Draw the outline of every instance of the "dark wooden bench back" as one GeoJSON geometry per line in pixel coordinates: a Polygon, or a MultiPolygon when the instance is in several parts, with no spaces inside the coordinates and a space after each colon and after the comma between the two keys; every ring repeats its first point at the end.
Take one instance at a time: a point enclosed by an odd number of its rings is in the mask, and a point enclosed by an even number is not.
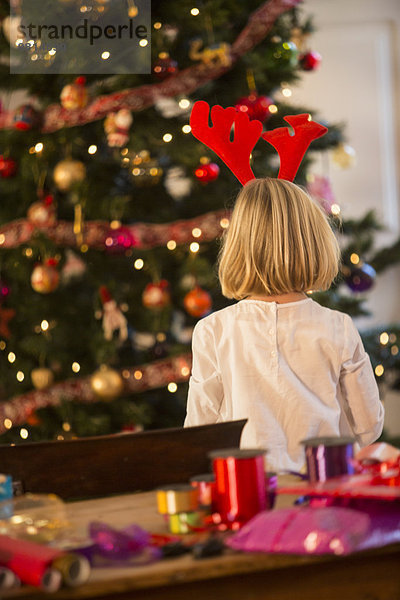
{"type": "Polygon", "coordinates": [[[224,423],[187,428],[175,428],[128,434],[120,434],[78,439],[74,440],[28,443],[12,446],[0,446],[0,473],[11,474],[14,481],[21,481],[23,492],[42,493],[54,493],[65,499],[95,497],[128,492],[149,490],[164,484],[188,482],[190,476],[210,472],[210,462],[206,455],[211,450],[239,446],[241,432],[247,420],[241,420],[224,423]]]}

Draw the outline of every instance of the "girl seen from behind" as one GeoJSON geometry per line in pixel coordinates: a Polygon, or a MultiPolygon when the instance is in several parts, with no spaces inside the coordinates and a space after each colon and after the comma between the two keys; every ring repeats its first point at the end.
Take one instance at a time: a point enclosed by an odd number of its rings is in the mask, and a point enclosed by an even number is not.
{"type": "Polygon", "coordinates": [[[353,435],[361,447],[378,438],[382,430],[384,413],[369,358],[363,347],[361,339],[350,317],[343,313],[323,307],[307,296],[306,291],[328,289],[338,273],[340,257],[339,247],[325,214],[299,186],[282,179],[252,179],[244,186],[237,199],[227,234],[224,239],[219,261],[219,276],[223,295],[239,301],[198,321],[193,334],[193,364],[189,387],[185,427],[244,418],[248,419],[241,440],[241,447],[267,448],[268,467],[272,470],[299,470],[304,464],[304,451],[300,443],[302,439],[320,436],[353,435]]]}

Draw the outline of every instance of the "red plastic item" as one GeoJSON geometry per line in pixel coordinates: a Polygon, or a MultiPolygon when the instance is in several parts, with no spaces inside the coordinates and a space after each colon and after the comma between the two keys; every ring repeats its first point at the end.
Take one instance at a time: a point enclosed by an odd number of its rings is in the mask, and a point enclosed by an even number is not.
{"type": "Polygon", "coordinates": [[[28,541],[17,539],[4,535],[0,535],[0,564],[10,569],[23,583],[37,587],[41,587],[50,591],[56,591],[61,585],[61,576],[51,568],[53,561],[65,554],[59,550],[41,545],[28,541]]]}
{"type": "Polygon", "coordinates": [[[382,474],[371,474],[349,475],[330,479],[324,482],[311,483],[305,482],[283,487],[279,489],[279,493],[286,494],[295,494],[315,497],[336,498],[362,498],[378,500],[400,500],[400,472],[397,468],[382,474]]]}
{"type": "Polygon", "coordinates": [[[191,112],[190,122],[191,131],[194,136],[218,155],[243,185],[255,177],[249,163],[250,155],[262,132],[262,123],[256,120],[250,121],[246,113],[236,111],[235,107],[229,107],[225,109],[218,105],[211,107],[211,118],[213,125],[209,127],[209,118],[210,106],[204,101],[196,101],[191,112]],[[233,138],[231,142],[231,129],[234,124],[234,131],[233,138]]]}
{"type": "Polygon", "coordinates": [[[295,115],[284,117],[284,120],[291,125],[294,131],[294,135],[290,135],[288,127],[279,128],[263,133],[262,138],[271,144],[277,151],[280,157],[280,166],[278,178],[293,181],[303,157],[311,142],[327,133],[328,129],[324,126],[311,120],[310,114],[305,113],[303,114],[295,115]]]}
{"type": "Polygon", "coordinates": [[[303,157],[311,142],[325,134],[329,130],[324,126],[313,121],[309,114],[291,115],[284,118],[294,130],[294,135],[291,135],[287,126],[262,133],[262,122],[255,120],[251,120],[245,112],[237,111],[233,106],[225,109],[218,105],[211,107],[211,116],[212,126],[209,125],[209,104],[203,101],[197,101],[193,107],[190,119],[191,132],[199,140],[215,152],[225,163],[243,185],[255,178],[249,163],[251,153],[260,136],[272,145],[278,152],[281,162],[278,178],[293,181],[303,157]]]}
{"type": "Polygon", "coordinates": [[[229,529],[237,530],[259,512],[267,509],[266,479],[264,471],[264,459],[265,451],[259,450],[247,450],[230,449],[212,452],[208,455],[213,459],[213,468],[215,476],[215,499],[218,521],[224,526],[229,529]]]}

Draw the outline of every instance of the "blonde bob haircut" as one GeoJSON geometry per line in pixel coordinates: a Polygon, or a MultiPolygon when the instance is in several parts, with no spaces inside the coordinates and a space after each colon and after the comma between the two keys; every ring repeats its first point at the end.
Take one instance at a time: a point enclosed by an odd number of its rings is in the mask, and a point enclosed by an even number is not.
{"type": "Polygon", "coordinates": [[[340,252],[338,244],[327,217],[321,208],[298,186],[285,180],[270,178],[252,180],[246,184],[238,195],[229,226],[224,239],[219,256],[219,268],[218,272],[223,294],[226,298],[242,299],[250,295],[277,295],[286,293],[328,289],[338,273],[340,260],[340,252]]]}

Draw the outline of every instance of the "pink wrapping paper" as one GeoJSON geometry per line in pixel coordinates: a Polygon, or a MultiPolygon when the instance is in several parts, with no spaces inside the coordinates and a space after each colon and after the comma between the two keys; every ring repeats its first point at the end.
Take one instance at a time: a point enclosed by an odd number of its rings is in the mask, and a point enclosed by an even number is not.
{"type": "Polygon", "coordinates": [[[354,501],[356,508],[349,508],[338,506],[320,508],[310,507],[301,508],[297,507],[259,513],[237,533],[227,540],[226,544],[233,549],[251,552],[284,553],[306,555],[332,554],[345,555],[353,552],[400,542],[400,504],[375,501],[354,501]]]}

